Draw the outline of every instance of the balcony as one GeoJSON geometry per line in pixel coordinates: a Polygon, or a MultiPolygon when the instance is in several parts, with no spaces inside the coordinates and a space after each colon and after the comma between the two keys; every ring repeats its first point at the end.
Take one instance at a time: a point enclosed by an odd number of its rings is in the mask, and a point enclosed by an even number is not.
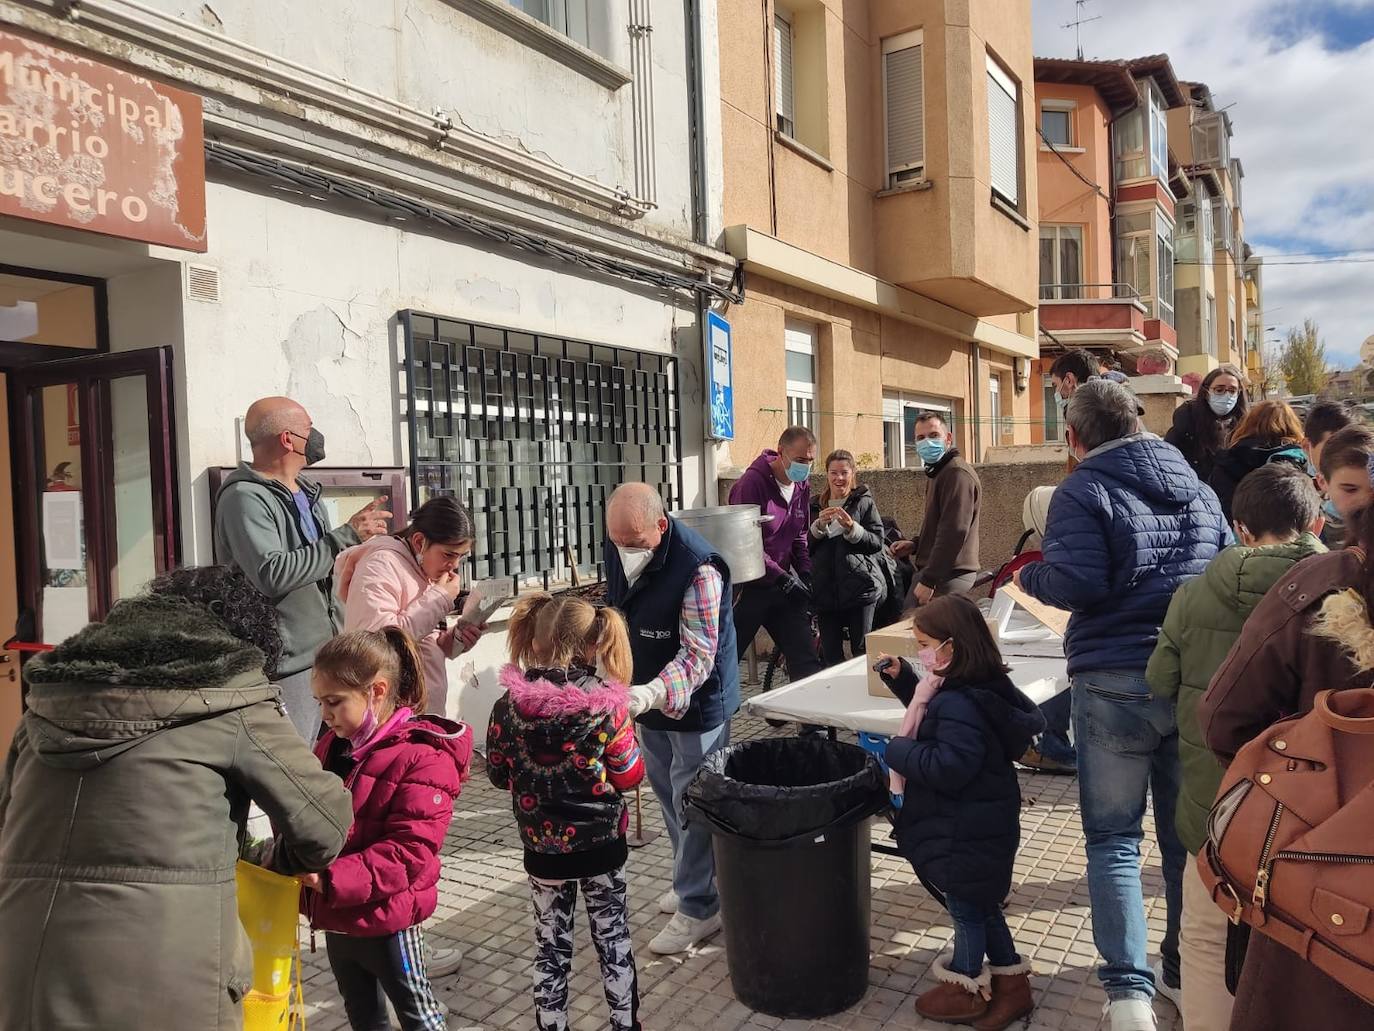
{"type": "Polygon", "coordinates": [[[1119,283],[1095,284],[1068,283],[1048,283],[1040,286],[1040,326],[1066,341],[1081,345],[1096,343],[1119,348],[1140,347],[1147,341],[1146,326],[1149,311],[1132,285],[1119,283]]]}

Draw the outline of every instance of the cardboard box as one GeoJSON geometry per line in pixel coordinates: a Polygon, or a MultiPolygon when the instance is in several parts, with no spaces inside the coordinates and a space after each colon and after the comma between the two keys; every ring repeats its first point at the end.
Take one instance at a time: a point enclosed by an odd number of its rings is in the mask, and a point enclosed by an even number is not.
{"type": "Polygon", "coordinates": [[[907,658],[915,665],[918,649],[909,619],[870,632],[865,639],[868,663],[867,670],[867,680],[868,694],[873,697],[886,698],[894,697],[881,678],[872,668],[872,663],[877,661],[878,654],[884,654],[907,658]]]}

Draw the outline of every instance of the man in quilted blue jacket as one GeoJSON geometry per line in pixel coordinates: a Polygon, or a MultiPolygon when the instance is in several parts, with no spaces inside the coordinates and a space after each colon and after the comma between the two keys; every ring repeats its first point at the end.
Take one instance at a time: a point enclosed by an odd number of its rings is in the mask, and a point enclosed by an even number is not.
{"type": "Polygon", "coordinates": [[[1081,814],[1085,835],[1095,943],[1105,961],[1098,974],[1106,990],[1111,1031],[1153,1031],[1152,1000],[1158,990],[1172,997],[1179,987],[1178,942],[1182,873],[1186,855],[1173,826],[1179,779],[1177,731],[1172,707],[1152,698],[1144,673],[1173,593],[1185,581],[1199,574],[1230,539],[1219,502],[1177,449],[1152,434],[1140,432],[1135,397],[1114,381],[1094,380],[1077,387],[1067,409],[1068,445],[1080,462],[1052,496],[1040,562],[1027,565],[1016,575],[1020,586],[1040,601],[1072,612],[1064,641],[1072,690],[1073,730],[1077,748],[1081,814]],[[1151,969],[1147,956],[1146,921],[1139,863],[1147,791],[1153,795],[1156,832],[1163,866],[1167,917],[1162,968],[1151,969]]]}

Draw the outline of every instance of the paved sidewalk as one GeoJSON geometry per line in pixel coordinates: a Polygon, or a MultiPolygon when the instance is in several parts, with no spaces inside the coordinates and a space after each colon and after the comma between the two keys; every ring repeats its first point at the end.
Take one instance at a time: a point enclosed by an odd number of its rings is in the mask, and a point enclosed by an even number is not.
{"type": "MultiPolygon", "coordinates": [[[[714,939],[688,956],[663,959],[650,954],[646,944],[667,918],[657,912],[655,901],[670,885],[670,858],[666,833],[632,854],[628,870],[644,1027],[650,1031],[730,1031],[741,1028],[944,1028],[916,1017],[911,1000],[934,983],[928,974],[933,960],[949,947],[953,931],[946,914],[923,890],[904,860],[873,856],[872,958],[869,993],[857,1007],[822,1021],[785,1021],[754,1013],[733,998],[723,947],[714,939]]],[[[449,1028],[524,1031],[534,1027],[530,990],[531,924],[526,883],[508,797],[490,787],[479,762],[460,800],[448,838],[438,912],[427,926],[432,943],[448,937],[466,952],[462,972],[435,984],[450,1011],[449,1028]]],[[[1075,779],[1023,774],[1023,836],[1008,919],[1020,951],[1034,962],[1037,1007],[1029,1031],[1093,1031],[1100,1026],[1104,996],[1095,979],[1096,955],[1091,936],[1085,862],[1075,779]]],[[[579,903],[572,995],[572,1026],[579,1031],[607,1028],[596,960],[579,903]]],[[[320,938],[317,953],[305,957],[308,1031],[338,1031],[348,1028],[320,938]]],[[[1147,826],[1145,878],[1151,945],[1156,950],[1164,929],[1163,889],[1151,828],[1147,826]]],[[[736,719],[735,740],[783,733],[754,718],[736,719]]],[[[1155,1005],[1161,1031],[1182,1031],[1173,1005],[1160,999],[1155,1005]]],[[[644,827],[661,830],[661,814],[646,783],[643,789],[644,827]]],[[[886,821],[874,821],[874,836],[887,832],[886,821]]]]}

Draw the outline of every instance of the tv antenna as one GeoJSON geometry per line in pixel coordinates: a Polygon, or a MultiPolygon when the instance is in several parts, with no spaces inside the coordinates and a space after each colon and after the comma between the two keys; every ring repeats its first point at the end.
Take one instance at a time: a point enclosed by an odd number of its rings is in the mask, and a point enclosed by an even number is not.
{"type": "Polygon", "coordinates": [[[1060,27],[1067,29],[1071,28],[1075,30],[1076,38],[1077,59],[1082,61],[1084,57],[1081,34],[1081,25],[1102,19],[1102,16],[1084,17],[1086,10],[1086,5],[1092,0],[1075,0],[1077,16],[1075,20],[1064,24],[1060,27]]]}

